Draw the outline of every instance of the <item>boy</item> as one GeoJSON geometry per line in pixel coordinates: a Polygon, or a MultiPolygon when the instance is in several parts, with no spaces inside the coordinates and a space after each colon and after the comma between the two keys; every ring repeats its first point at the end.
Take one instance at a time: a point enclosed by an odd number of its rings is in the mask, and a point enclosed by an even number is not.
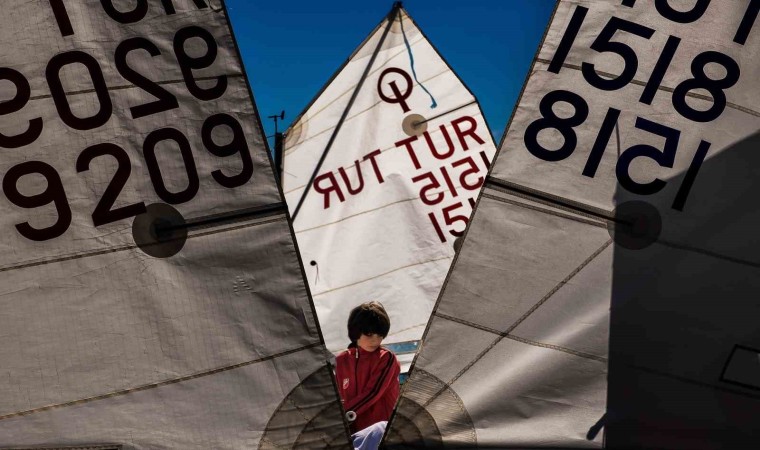
{"type": "Polygon", "coordinates": [[[352,310],[349,316],[347,325],[349,338],[351,342],[348,348],[336,357],[336,378],[339,391],[352,433],[356,433],[379,422],[388,421],[399,396],[399,380],[400,366],[394,354],[380,345],[382,341],[388,334],[390,327],[390,320],[384,308],[379,302],[371,301],[362,304],[352,310]]]}

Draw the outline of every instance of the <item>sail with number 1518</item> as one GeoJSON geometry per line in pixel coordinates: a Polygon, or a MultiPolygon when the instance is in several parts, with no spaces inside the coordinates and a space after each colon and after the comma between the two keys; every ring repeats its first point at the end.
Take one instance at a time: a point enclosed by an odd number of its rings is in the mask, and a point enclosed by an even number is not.
{"type": "Polygon", "coordinates": [[[389,428],[386,443],[391,448],[484,448],[735,449],[756,447],[760,404],[760,300],[760,240],[756,239],[760,215],[760,118],[758,1],[676,0],[561,0],[557,6],[440,297],[389,428]]]}

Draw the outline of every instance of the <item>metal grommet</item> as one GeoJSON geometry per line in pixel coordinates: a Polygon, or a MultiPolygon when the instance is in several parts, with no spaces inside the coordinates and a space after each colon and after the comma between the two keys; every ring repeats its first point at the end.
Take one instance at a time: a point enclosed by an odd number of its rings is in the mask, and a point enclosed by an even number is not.
{"type": "Polygon", "coordinates": [[[617,206],[614,212],[614,220],[608,224],[608,231],[615,243],[624,248],[632,250],[644,249],[657,241],[662,231],[662,218],[656,207],[646,202],[637,200],[623,203],[617,206]]]}
{"type": "Polygon", "coordinates": [[[402,126],[403,131],[409,136],[419,136],[423,134],[427,129],[427,122],[425,117],[419,114],[410,114],[403,119],[402,126]]]}
{"type": "Polygon", "coordinates": [[[178,253],[184,247],[188,233],[184,217],[172,206],[162,203],[156,203],[146,206],[146,212],[135,217],[132,226],[132,233],[134,241],[141,250],[148,255],[157,258],[168,258],[178,253]]]}

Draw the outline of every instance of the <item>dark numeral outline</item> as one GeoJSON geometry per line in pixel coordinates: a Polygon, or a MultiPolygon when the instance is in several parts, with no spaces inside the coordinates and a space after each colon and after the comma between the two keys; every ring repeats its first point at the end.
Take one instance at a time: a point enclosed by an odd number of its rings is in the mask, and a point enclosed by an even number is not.
{"type": "MultiPolygon", "coordinates": [[[[2,116],[20,111],[29,101],[31,97],[31,88],[27,79],[19,72],[13,69],[7,68],[0,68],[0,80],[6,80],[11,82],[16,88],[16,95],[11,99],[4,102],[0,102],[0,116],[2,116]]],[[[17,135],[9,136],[0,133],[0,147],[7,148],[18,148],[32,143],[41,135],[43,128],[43,122],[42,118],[35,118],[30,120],[27,130],[17,135]]]]}
{"type": "Polygon", "coordinates": [[[646,85],[639,100],[643,104],[651,105],[659,89],[680,44],[681,39],[670,35],[659,58],[654,67],[649,80],[646,85]]]}
{"type": "Polygon", "coordinates": [[[477,177],[475,184],[468,184],[466,178],[470,175],[475,175],[477,176],[480,169],[477,165],[472,156],[467,156],[452,163],[452,167],[455,168],[469,163],[470,168],[461,172],[458,179],[461,186],[468,190],[478,190],[483,184],[485,178],[481,175],[477,177]]]}
{"type": "MultiPolygon", "coordinates": [[[[711,0],[698,0],[692,9],[688,11],[679,11],[671,7],[668,0],[655,0],[655,6],[659,14],[663,17],[677,23],[691,23],[697,21],[703,16],[710,4],[711,0]]],[[[637,0],[622,0],[620,5],[632,8],[635,6],[637,0]]]]}
{"type": "Polygon", "coordinates": [[[81,130],[88,130],[97,128],[107,123],[113,113],[113,106],[102,70],[96,59],[87,53],[80,51],[69,51],[53,56],[46,67],[46,76],[50,91],[59,115],[65,124],[74,129],[81,130]],[[86,67],[90,75],[94,90],[99,101],[99,111],[91,117],[81,118],[75,116],[72,111],[67,96],[60,79],[60,72],[65,66],[79,62],[86,67]]]}
{"type": "Polygon", "coordinates": [[[207,88],[201,88],[197,83],[194,77],[193,69],[204,69],[210,67],[216,60],[218,52],[218,46],[215,39],[211,33],[202,27],[192,25],[181,29],[175,35],[173,41],[173,49],[181,70],[187,88],[193,96],[201,100],[208,101],[221,97],[225,93],[228,83],[227,75],[221,75],[216,78],[216,83],[213,87],[207,88]],[[207,47],[207,52],[204,56],[198,57],[192,57],[187,54],[184,47],[185,43],[190,39],[196,37],[202,39],[207,47]]]}
{"type": "Polygon", "coordinates": [[[658,178],[648,183],[639,183],[633,180],[629,173],[630,167],[634,159],[642,157],[655,161],[660,167],[673,168],[680,138],[680,131],[675,129],[641,117],[637,117],[635,127],[666,139],[662,150],[647,144],[637,144],[622,152],[617,162],[616,169],[616,176],[621,186],[630,192],[640,195],[651,195],[660,191],[666,186],[667,182],[658,178]]]}
{"type": "Polygon", "coordinates": [[[597,170],[607,146],[616,127],[621,113],[619,109],[609,108],[593,146],[583,170],[582,175],[590,178],[594,178],[597,170]]]}
{"type": "Polygon", "coordinates": [[[693,78],[683,81],[672,92],[672,103],[676,111],[685,118],[700,123],[711,122],[721,116],[727,105],[727,97],[725,91],[733,86],[739,81],[741,74],[740,68],[734,59],[723,53],[715,51],[705,51],[696,56],[691,64],[691,71],[693,78]],[[702,88],[708,91],[713,98],[713,104],[705,111],[698,110],[688,105],[686,99],[690,90],[702,88]],[[722,65],[726,71],[726,76],[721,79],[712,79],[707,76],[705,69],[709,63],[722,65]]]}
{"type": "Polygon", "coordinates": [[[585,122],[589,114],[589,107],[587,102],[579,95],[573,92],[565,90],[556,90],[548,93],[542,98],[539,104],[539,110],[542,116],[531,123],[525,130],[523,138],[526,149],[534,156],[545,161],[554,162],[566,159],[573,154],[577,145],[577,135],[574,128],[585,122]],[[554,128],[561,133],[564,139],[562,146],[556,150],[550,150],[542,147],[538,140],[538,135],[542,130],[554,128]],[[559,118],[552,108],[559,102],[567,102],[575,108],[574,114],[566,118],[559,118]]]}
{"type": "Polygon", "coordinates": [[[581,66],[581,71],[586,81],[593,87],[606,91],[612,91],[620,89],[628,85],[634,78],[638,69],[638,58],[634,49],[625,43],[611,41],[615,34],[620,30],[649,40],[654,34],[655,30],[624,19],[612,16],[591,45],[591,49],[600,53],[613,53],[621,57],[624,62],[624,69],[619,76],[611,79],[599,76],[596,71],[594,64],[583,62],[581,66]]]}
{"type": "Polygon", "coordinates": [[[670,6],[669,0],[655,0],[655,7],[660,15],[667,19],[677,23],[685,24],[695,22],[701,18],[705,13],[711,2],[711,0],[697,0],[693,8],[687,11],[679,11],[670,6]]]}
{"type": "Polygon", "coordinates": [[[139,215],[147,211],[144,202],[136,203],[114,209],[112,208],[122,190],[130,177],[132,168],[128,154],[118,145],[107,143],[103,143],[88,147],[79,154],[76,163],[76,169],[78,173],[89,171],[92,160],[99,157],[108,155],[114,157],[118,164],[117,169],[92,214],[93,223],[96,227],[139,215]]]}
{"type": "Polygon", "coordinates": [[[101,0],[101,4],[104,10],[109,17],[121,24],[130,24],[138,22],[145,18],[149,8],[148,0],[138,0],[133,10],[126,12],[122,12],[116,9],[116,8],[113,4],[113,0],[101,0]]]}
{"type": "Polygon", "coordinates": [[[755,24],[757,18],[760,13],[760,0],[750,0],[747,10],[742,20],[733,40],[736,44],[745,45],[749,35],[755,24]]]}
{"type": "Polygon", "coordinates": [[[456,231],[452,229],[448,230],[451,235],[457,237],[462,236],[467,226],[468,222],[467,216],[463,215],[457,215],[451,216],[450,213],[454,210],[460,208],[464,206],[462,202],[457,202],[443,208],[442,207],[442,212],[444,219],[445,224],[449,226],[453,226],[457,222],[463,222],[464,226],[463,231],[456,231]]]}
{"type": "Polygon", "coordinates": [[[163,128],[151,132],[146,138],[143,145],[143,151],[144,157],[155,192],[165,202],[171,204],[179,204],[187,202],[193,199],[199,190],[200,182],[196,166],[189,141],[179,130],[172,128],[163,128]],[[177,192],[170,192],[165,185],[160,169],[156,155],[156,148],[159,142],[168,141],[173,141],[178,145],[184,164],[188,180],[188,185],[184,190],[177,192]]]}
{"type": "Polygon", "coordinates": [[[157,46],[148,39],[140,37],[134,37],[126,40],[120,43],[117,48],[115,54],[115,63],[118,71],[126,80],[158,99],[152,102],[136,106],[130,108],[130,112],[133,119],[137,119],[146,116],[179,108],[179,104],[176,97],[156,82],[149,79],[130,67],[127,61],[128,54],[137,50],[144,50],[153,57],[159,56],[161,53],[157,46]]]}
{"type": "Polygon", "coordinates": [[[22,208],[31,209],[54,203],[58,216],[56,223],[48,227],[40,229],[32,227],[28,221],[14,225],[21,235],[30,240],[39,242],[57,238],[66,232],[71,225],[72,214],[61,178],[57,171],[50,165],[41,161],[26,161],[10,168],[4,176],[2,186],[5,196],[14,204],[22,208]],[[39,174],[45,177],[48,184],[47,189],[41,193],[29,196],[21,194],[18,190],[17,183],[24,175],[39,174]]]}
{"type": "Polygon", "coordinates": [[[240,174],[230,176],[223,174],[221,170],[215,170],[210,173],[217,183],[226,188],[235,188],[245,184],[252,178],[254,171],[254,166],[251,153],[242,126],[235,118],[228,114],[220,113],[211,116],[206,119],[202,126],[201,135],[202,141],[207,151],[218,157],[226,157],[231,156],[237,153],[241,155],[242,167],[240,174]],[[213,141],[212,134],[213,130],[219,125],[224,125],[230,128],[233,134],[233,139],[229,144],[220,146],[213,141]]]}
{"type": "Polygon", "coordinates": [[[711,143],[703,140],[700,143],[698,148],[686,173],[672,205],[672,208],[679,211],[683,211],[686,202],[691,189],[697,177],[700,168],[711,146],[711,143]]]}
{"type": "Polygon", "coordinates": [[[427,191],[438,189],[442,187],[433,173],[434,172],[426,172],[412,178],[412,182],[415,183],[427,179],[431,182],[422,187],[419,192],[420,198],[424,204],[431,206],[435,205],[443,201],[445,194],[441,191],[437,192],[437,196],[431,200],[427,196],[427,191]]]}
{"type": "Polygon", "coordinates": [[[48,0],[62,36],[64,37],[69,36],[74,34],[73,28],[71,22],[64,4],[62,0],[48,0]]]}
{"type": "Polygon", "coordinates": [[[557,74],[561,71],[562,67],[583,24],[589,8],[577,6],[572,16],[569,24],[547,69],[549,72],[557,74]]]}

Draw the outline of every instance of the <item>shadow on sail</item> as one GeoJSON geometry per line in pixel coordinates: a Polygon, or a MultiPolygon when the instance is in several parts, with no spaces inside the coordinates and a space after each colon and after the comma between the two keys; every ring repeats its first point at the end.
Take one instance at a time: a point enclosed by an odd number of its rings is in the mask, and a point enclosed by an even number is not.
{"type": "MultiPolygon", "coordinates": [[[[615,247],[613,263],[606,438],[607,448],[682,448],[686,449],[749,448],[756,443],[757,419],[760,415],[760,331],[757,322],[760,312],[760,241],[756,238],[760,221],[760,134],[756,133],[731,145],[705,161],[683,212],[669,210],[668,205],[657,205],[662,217],[662,230],[656,242],[642,249],[632,250],[619,245],[615,247]]],[[[646,224],[634,232],[622,232],[636,239],[647,234],[646,224]]],[[[615,197],[624,205],[633,196],[620,189],[615,197]]],[[[667,182],[681,185],[687,174],[682,174],[667,182]]],[[[623,221],[631,218],[617,215],[623,221]]]]}
{"type": "Polygon", "coordinates": [[[259,450],[272,450],[285,448],[292,449],[313,449],[317,448],[334,449],[349,449],[353,448],[345,441],[345,428],[335,425],[344,423],[338,400],[331,404],[325,406],[323,399],[317,393],[329,391],[334,386],[332,369],[327,365],[308,377],[288,394],[270,418],[259,444],[259,450]],[[301,424],[300,430],[295,424],[301,424]]]}
{"type": "Polygon", "coordinates": [[[461,400],[455,392],[435,376],[420,369],[413,372],[408,381],[415,389],[407,396],[401,397],[394,413],[393,425],[385,441],[385,445],[391,449],[443,448],[445,432],[446,440],[452,439],[469,446],[476,446],[477,440],[473,424],[461,400]]]}
{"type": "Polygon", "coordinates": [[[389,425],[385,443],[410,448],[570,449],[583,448],[692,450],[755,447],[760,398],[760,331],[757,325],[760,254],[757,241],[760,146],[756,55],[746,49],[760,38],[752,26],[760,10],[754,1],[733,8],[720,8],[716,2],[699,1],[678,11],[667,2],[559,2],[523,91],[431,317],[400,402],[446,392],[415,375],[419,369],[437,379],[461,401],[462,407],[436,412],[430,399],[421,404],[441,436],[440,445],[406,432],[408,421],[398,412],[389,425]],[[476,441],[464,440],[457,427],[471,421],[476,441]]]}

